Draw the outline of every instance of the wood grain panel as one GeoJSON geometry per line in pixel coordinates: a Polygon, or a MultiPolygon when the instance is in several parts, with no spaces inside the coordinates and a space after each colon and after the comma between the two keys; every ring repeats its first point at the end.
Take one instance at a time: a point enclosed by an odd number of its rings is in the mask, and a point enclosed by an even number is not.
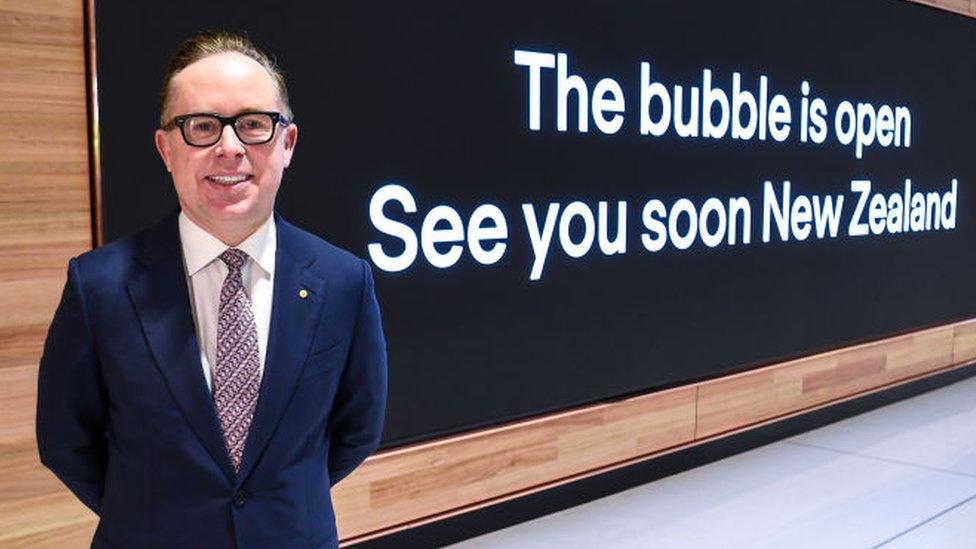
{"type": "Polygon", "coordinates": [[[961,363],[976,360],[976,320],[972,320],[954,325],[953,363],[961,363]]]}
{"type": "Polygon", "coordinates": [[[94,517],[38,461],[34,438],[37,364],[47,328],[63,287],[68,258],[91,248],[91,229],[82,4],[73,0],[0,0],[0,547],[88,547],[94,527],[94,517]]]}
{"type": "Polygon", "coordinates": [[[605,404],[375,455],[333,491],[343,542],[357,542],[446,517],[623,466],[740,431],[958,366],[952,355],[957,331],[971,330],[976,321],[967,321],[837,350],[672,390],[681,403],[694,391],[696,435],[687,439],[686,408],[674,401],[671,438],[662,438],[661,428],[643,417],[650,409],[635,404],[666,406],[662,398],[670,392],[653,393],[618,403],[605,404]],[[573,466],[562,462],[574,454],[580,460],[573,466]],[[562,452],[567,442],[577,452],[562,452]],[[646,443],[640,442],[643,436],[653,437],[646,443]],[[676,447],[673,441],[684,440],[676,447]]]}
{"type": "Polygon", "coordinates": [[[954,326],[947,326],[915,333],[808,357],[702,383],[699,387],[697,437],[708,437],[822,404],[946,367],[953,363],[954,326]]]}
{"type": "Polygon", "coordinates": [[[633,398],[610,404],[595,405],[543,418],[387,452],[371,458],[334,491],[341,536],[346,539],[503,497],[512,493],[574,476],[593,469],[647,455],[691,441],[694,435],[695,387],[690,386],[633,398]]]}
{"type": "Polygon", "coordinates": [[[91,513],[74,499],[51,473],[37,462],[37,451],[33,440],[29,439],[25,442],[0,444],[0,545],[29,547],[40,546],[55,547],[57,542],[77,542],[63,547],[84,547],[90,542],[94,522],[91,513]]]}
{"type": "Polygon", "coordinates": [[[0,368],[36,365],[44,333],[60,294],[67,258],[91,247],[85,81],[81,3],[62,0],[25,1],[3,0],[0,4],[0,190],[0,328],[0,368]]]}
{"type": "Polygon", "coordinates": [[[964,15],[972,16],[976,16],[976,3],[972,0],[909,0],[917,3],[964,15]]]}
{"type": "Polygon", "coordinates": [[[0,504],[0,547],[22,547],[81,548],[90,546],[96,523],[92,514],[69,493],[62,491],[53,495],[28,498],[9,504],[0,504]]]}
{"type": "Polygon", "coordinates": [[[2,541],[2,547],[10,549],[68,549],[73,548],[84,549],[90,547],[97,523],[89,519],[84,520],[60,522],[52,525],[42,530],[35,531],[21,536],[12,537],[2,541]]]}
{"type": "Polygon", "coordinates": [[[14,504],[34,498],[55,496],[64,493],[64,489],[59,480],[38,462],[36,444],[31,440],[21,442],[0,444],[0,492],[0,505],[14,504]]]}
{"type": "MultiPolygon", "coordinates": [[[[23,443],[27,441],[33,441],[35,420],[34,413],[36,402],[36,389],[37,367],[33,365],[23,365],[15,367],[0,368],[0,445],[23,443]]],[[[3,470],[9,457],[6,451],[0,451],[0,470],[3,470]]],[[[6,491],[0,489],[0,501],[6,491]]]]}

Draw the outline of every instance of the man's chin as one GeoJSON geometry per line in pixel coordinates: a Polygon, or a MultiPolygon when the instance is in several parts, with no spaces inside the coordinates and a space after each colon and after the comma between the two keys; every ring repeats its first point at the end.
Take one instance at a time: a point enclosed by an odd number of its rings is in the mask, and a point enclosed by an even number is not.
{"type": "Polygon", "coordinates": [[[257,217],[255,201],[251,197],[243,196],[238,199],[230,200],[211,200],[208,205],[206,214],[212,219],[216,221],[227,222],[245,222],[250,219],[257,217]]]}

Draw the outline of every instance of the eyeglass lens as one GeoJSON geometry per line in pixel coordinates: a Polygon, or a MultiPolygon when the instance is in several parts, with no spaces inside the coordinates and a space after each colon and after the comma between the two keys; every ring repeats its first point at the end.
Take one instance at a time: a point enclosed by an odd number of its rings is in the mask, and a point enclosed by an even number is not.
{"type": "MultiPolygon", "coordinates": [[[[245,144],[259,144],[269,141],[273,135],[275,127],[275,120],[270,115],[259,113],[250,113],[239,116],[234,122],[233,127],[238,138],[245,144]]],[[[182,129],[185,138],[191,145],[210,145],[218,142],[224,126],[219,119],[213,116],[205,115],[195,115],[189,117],[184,121],[182,129]]]]}

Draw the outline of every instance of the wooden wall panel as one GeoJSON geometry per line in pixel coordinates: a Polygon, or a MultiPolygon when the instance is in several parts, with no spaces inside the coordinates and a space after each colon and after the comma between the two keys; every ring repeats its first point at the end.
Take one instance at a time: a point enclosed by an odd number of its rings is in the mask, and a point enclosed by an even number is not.
{"type": "Polygon", "coordinates": [[[34,413],[36,394],[37,366],[28,364],[19,366],[0,367],[0,421],[0,444],[16,444],[33,439],[34,413]]]}
{"type": "Polygon", "coordinates": [[[375,456],[334,491],[341,538],[347,539],[443,513],[492,501],[602,467],[647,455],[692,441],[694,432],[696,390],[691,386],[637,397],[614,403],[590,406],[538,420],[485,430],[472,434],[395,450],[375,456]]]}
{"type": "Polygon", "coordinates": [[[973,320],[955,325],[953,335],[954,339],[953,350],[953,363],[961,363],[976,360],[976,320],[973,320]]]}
{"type": "Polygon", "coordinates": [[[34,439],[37,364],[47,328],[63,287],[68,258],[92,247],[82,2],[67,0],[0,0],[0,547],[87,547],[95,524],[95,516],[69,494],[55,477],[39,464],[34,439]]]}
{"type": "Polygon", "coordinates": [[[37,463],[36,450],[33,444],[12,443],[0,443],[0,475],[4,487],[0,492],[0,547],[87,547],[93,534],[95,522],[93,515],[67,492],[57,479],[37,463]]]}
{"type": "Polygon", "coordinates": [[[702,383],[699,387],[697,436],[708,437],[789,414],[947,367],[953,363],[954,328],[950,326],[915,333],[804,358],[702,383]]]}
{"type": "Polygon", "coordinates": [[[0,190],[0,295],[4,307],[0,308],[0,367],[35,364],[63,282],[67,258],[91,247],[86,104],[81,2],[3,0],[0,4],[0,190]]]}
{"type": "Polygon", "coordinates": [[[917,3],[969,16],[976,17],[976,0],[909,0],[917,3]]]}
{"type": "Polygon", "coordinates": [[[960,332],[971,347],[976,347],[976,321],[967,321],[819,354],[726,377],[609,404],[603,404],[372,456],[333,492],[343,541],[356,542],[439,519],[529,493],[538,487],[550,487],[633,463],[649,456],[665,453],[891,386],[957,366],[973,359],[960,352],[961,361],[953,358],[960,332]],[[647,435],[659,437],[644,444],[638,442],[647,435]],[[575,452],[562,451],[570,440],[575,452]]]}

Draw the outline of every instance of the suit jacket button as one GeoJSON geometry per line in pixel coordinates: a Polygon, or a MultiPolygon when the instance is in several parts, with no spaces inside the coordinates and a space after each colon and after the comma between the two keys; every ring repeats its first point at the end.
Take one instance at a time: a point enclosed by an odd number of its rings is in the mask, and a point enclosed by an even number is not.
{"type": "Polygon", "coordinates": [[[238,508],[243,507],[246,501],[246,492],[243,490],[238,490],[234,496],[233,505],[238,508]]]}

